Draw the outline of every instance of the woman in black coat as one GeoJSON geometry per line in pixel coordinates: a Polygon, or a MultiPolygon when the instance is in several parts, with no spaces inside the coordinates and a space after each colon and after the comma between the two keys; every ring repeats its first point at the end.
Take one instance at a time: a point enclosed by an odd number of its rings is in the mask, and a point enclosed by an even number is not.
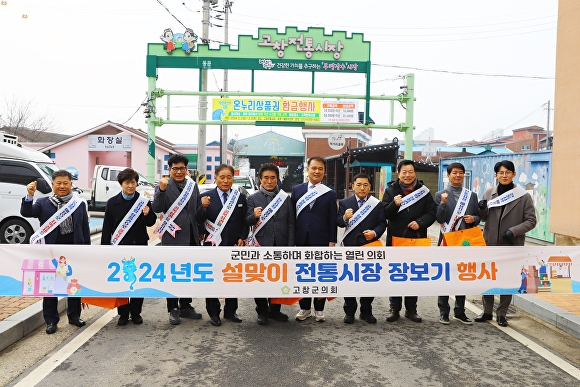
{"type": "MultiPolygon", "coordinates": [[[[138,183],[139,176],[137,172],[131,168],[127,168],[118,174],[117,179],[122,188],[122,192],[109,199],[106,206],[103,224],[101,240],[101,245],[111,245],[114,238],[114,234],[120,223],[138,200],[140,195],[136,190],[138,183]]],[[[149,200],[146,205],[142,208],[142,212],[129,229],[124,232],[122,238],[118,244],[123,245],[147,245],[149,238],[147,231],[147,226],[153,226],[156,222],[156,215],[151,209],[151,203],[149,200]]],[[[130,316],[134,324],[142,324],[143,320],[140,314],[142,310],[143,298],[131,298],[129,303],[118,307],[118,312],[119,316],[118,325],[123,326],[127,324],[130,316]]]]}

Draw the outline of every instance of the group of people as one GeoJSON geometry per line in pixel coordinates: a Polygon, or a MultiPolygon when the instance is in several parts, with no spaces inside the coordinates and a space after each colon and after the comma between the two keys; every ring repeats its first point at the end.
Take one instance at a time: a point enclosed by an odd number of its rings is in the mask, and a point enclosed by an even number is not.
{"type": "MultiPolygon", "coordinates": [[[[279,171],[277,165],[264,164],[259,171],[260,191],[246,197],[233,187],[234,168],[223,163],[215,171],[216,188],[200,194],[196,183],[188,177],[188,160],[184,155],[174,154],[168,158],[169,178],[162,178],[156,187],[152,203],[140,197],[136,191],[139,175],[129,167],[117,176],[123,191],[107,201],[100,244],[119,244],[146,245],[149,238],[146,228],[156,223],[156,213],[165,213],[179,203],[179,211],[173,211],[171,222],[161,223],[161,245],[166,246],[222,245],[227,246],[335,246],[337,242],[337,227],[346,228],[340,245],[359,246],[379,240],[385,232],[387,246],[393,245],[393,238],[427,238],[427,230],[436,220],[441,223],[443,232],[475,227],[485,220],[484,237],[487,245],[523,246],[526,232],[532,229],[537,221],[531,196],[512,182],[516,175],[514,163],[506,160],[497,163],[493,169],[499,184],[487,190],[480,202],[476,194],[463,188],[465,169],[461,163],[451,163],[446,170],[450,185],[433,197],[423,182],[417,179],[414,161],[402,160],[397,167],[398,178],[387,186],[382,202],[370,194],[372,181],[366,173],[354,175],[352,186],[354,195],[337,202],[336,193],[321,182],[325,175],[325,160],[319,156],[311,157],[307,163],[307,182],[294,186],[290,196],[278,187],[279,171]],[[126,227],[125,217],[136,210],[140,214],[124,233],[119,228],[126,227]],[[162,228],[173,223],[179,227],[172,232],[164,232],[162,228]]],[[[27,185],[28,196],[23,199],[21,210],[23,216],[37,217],[43,225],[71,198],[71,175],[66,171],[57,171],[53,176],[53,196],[32,202],[37,183],[27,185]]],[[[46,243],[90,244],[85,203],[81,204],[60,226],[45,237],[46,243]]],[[[390,306],[386,322],[398,321],[404,301],[405,311],[404,316],[414,322],[423,321],[417,312],[417,296],[389,297],[390,306]]],[[[180,324],[182,318],[198,319],[202,317],[191,304],[192,298],[167,298],[170,325],[180,324]]],[[[270,320],[287,321],[289,316],[281,312],[281,306],[266,298],[256,298],[257,324],[266,325],[270,320]]],[[[326,298],[301,298],[295,319],[299,321],[312,317],[319,322],[325,321],[324,309],[326,298]]],[[[142,298],[131,298],[129,304],[118,308],[118,325],[141,324],[142,298]]],[[[46,297],[43,309],[49,335],[55,332],[58,321],[55,298],[46,297]]],[[[205,302],[211,325],[221,326],[221,304],[218,298],[208,298],[205,302]]],[[[84,321],[80,317],[80,299],[68,298],[68,314],[71,325],[84,326],[84,321]]],[[[360,297],[360,319],[370,323],[377,323],[372,310],[373,297],[360,297]]],[[[238,302],[237,298],[225,298],[223,318],[238,323],[243,319],[237,314],[238,302]]],[[[358,306],[356,297],[344,297],[344,323],[353,324],[358,306]]],[[[454,319],[466,324],[473,324],[465,313],[465,295],[455,296],[454,319]]],[[[512,295],[502,295],[497,310],[497,324],[507,326],[506,314],[512,295]]],[[[439,323],[449,324],[449,296],[438,296],[439,323]]],[[[474,320],[480,322],[492,320],[493,296],[483,296],[484,312],[474,320]]]]}

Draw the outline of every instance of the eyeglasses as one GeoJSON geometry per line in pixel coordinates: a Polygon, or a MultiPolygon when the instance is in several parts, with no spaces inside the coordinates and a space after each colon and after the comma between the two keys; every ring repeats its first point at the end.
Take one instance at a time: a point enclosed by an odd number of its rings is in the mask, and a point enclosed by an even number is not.
{"type": "Polygon", "coordinates": [[[359,183],[354,185],[356,186],[354,187],[361,188],[367,188],[371,185],[367,183],[359,183]]]}
{"type": "Polygon", "coordinates": [[[170,169],[174,172],[184,172],[188,169],[187,168],[183,166],[184,167],[171,167],[170,169]]]}
{"type": "Polygon", "coordinates": [[[497,174],[495,175],[502,176],[509,176],[513,174],[513,172],[511,171],[500,171],[495,173],[497,174]]]}

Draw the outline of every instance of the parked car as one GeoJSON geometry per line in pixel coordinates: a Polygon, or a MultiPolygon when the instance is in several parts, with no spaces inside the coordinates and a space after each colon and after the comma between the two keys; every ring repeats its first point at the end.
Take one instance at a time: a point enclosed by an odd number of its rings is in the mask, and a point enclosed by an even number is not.
{"type": "Polygon", "coordinates": [[[246,189],[248,194],[250,195],[258,191],[258,188],[255,181],[253,177],[249,176],[234,176],[234,184],[241,186],[246,189]]]}
{"type": "MultiPolygon", "coordinates": [[[[91,209],[104,209],[108,200],[123,190],[117,180],[117,175],[127,167],[118,166],[96,165],[94,169],[94,172],[92,180],[92,187],[90,195],[90,201],[91,209]]],[[[153,201],[154,187],[142,174],[137,171],[139,178],[137,191],[146,198],[153,201]]]]}

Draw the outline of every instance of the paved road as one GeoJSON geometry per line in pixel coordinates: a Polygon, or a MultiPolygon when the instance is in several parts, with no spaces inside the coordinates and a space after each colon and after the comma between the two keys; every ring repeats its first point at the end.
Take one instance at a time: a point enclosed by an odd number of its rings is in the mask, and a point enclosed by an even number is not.
{"type": "MultiPolygon", "coordinates": [[[[435,297],[419,298],[419,310],[425,321],[419,325],[404,318],[394,323],[385,323],[387,299],[382,298],[375,301],[375,314],[380,322],[374,325],[358,320],[352,325],[343,324],[342,300],[335,300],[327,304],[327,322],[317,323],[312,319],[300,323],[292,320],[284,323],[274,322],[267,326],[256,325],[253,299],[240,300],[240,313],[245,322],[237,324],[225,320],[221,327],[212,327],[205,312],[202,320],[184,320],[180,326],[169,326],[164,299],[147,299],[143,311],[144,325],[117,327],[115,313],[92,309],[84,315],[91,320],[87,327],[79,329],[67,326],[62,329],[74,333],[46,357],[27,366],[23,374],[10,385],[67,386],[95,385],[120,386],[194,385],[211,386],[343,386],[358,385],[381,386],[531,386],[580,386],[580,377],[578,351],[580,340],[539,323],[524,313],[517,313],[509,322],[525,334],[520,334],[513,329],[498,328],[496,324],[482,323],[469,326],[453,321],[448,327],[439,323],[435,297]],[[573,359],[569,361],[562,356],[545,350],[544,356],[556,359],[551,362],[532,350],[540,347],[532,341],[528,342],[526,336],[534,337],[573,359]],[[85,341],[91,331],[97,332],[85,341]],[[507,333],[523,341],[519,342],[507,333]]],[[[2,355],[3,368],[37,355],[43,348],[42,341],[54,340],[41,330],[2,355]]],[[[293,316],[297,308],[284,306],[283,311],[293,316]]],[[[195,299],[193,305],[202,310],[203,300],[195,299]]],[[[467,312],[472,317],[477,310],[467,312]]]]}

